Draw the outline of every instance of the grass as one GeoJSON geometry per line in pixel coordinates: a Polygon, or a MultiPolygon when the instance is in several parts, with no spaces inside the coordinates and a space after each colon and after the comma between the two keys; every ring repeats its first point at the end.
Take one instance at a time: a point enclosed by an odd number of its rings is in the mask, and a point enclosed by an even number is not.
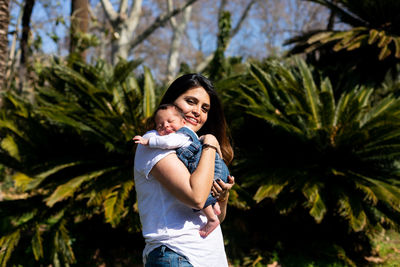
{"type": "Polygon", "coordinates": [[[396,232],[392,230],[386,231],[388,232],[383,233],[375,238],[374,243],[374,248],[376,255],[380,256],[370,258],[371,265],[375,267],[394,267],[400,266],[400,233],[396,232]]]}

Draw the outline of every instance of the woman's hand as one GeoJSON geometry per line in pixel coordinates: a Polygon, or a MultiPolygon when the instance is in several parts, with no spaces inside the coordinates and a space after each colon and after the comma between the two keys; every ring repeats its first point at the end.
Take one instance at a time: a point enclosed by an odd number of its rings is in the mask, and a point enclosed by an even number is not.
{"type": "Polygon", "coordinates": [[[234,177],[232,176],[228,176],[228,182],[226,183],[219,179],[218,180],[213,182],[211,193],[217,200],[221,202],[227,200],[229,196],[229,191],[233,186],[235,184],[234,177]]]}
{"type": "Polygon", "coordinates": [[[211,146],[216,148],[216,151],[220,156],[222,159],[222,154],[219,143],[215,136],[211,134],[207,134],[200,137],[199,138],[203,145],[206,144],[211,145],[211,146]]]}

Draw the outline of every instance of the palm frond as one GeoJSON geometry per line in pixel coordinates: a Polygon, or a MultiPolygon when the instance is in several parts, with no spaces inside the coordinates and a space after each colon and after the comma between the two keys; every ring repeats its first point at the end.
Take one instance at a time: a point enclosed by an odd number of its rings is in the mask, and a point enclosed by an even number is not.
{"type": "MultiPolygon", "coordinates": [[[[358,86],[344,93],[336,102],[330,82],[327,78],[320,78],[320,83],[316,82],[319,77],[302,60],[296,59],[292,65],[268,62],[263,69],[254,65],[249,68],[250,77],[248,82],[241,85],[239,89],[232,89],[235,93],[242,92],[236,104],[252,117],[257,118],[261,128],[263,123],[275,126],[268,130],[286,134],[284,140],[269,132],[264,134],[275,137],[287,151],[268,151],[269,146],[278,146],[272,141],[266,140],[261,143],[270,144],[264,149],[258,148],[245,152],[250,159],[237,163],[243,174],[256,181],[246,183],[247,187],[252,189],[257,204],[267,198],[279,203],[285,203],[282,199],[301,193],[305,198],[303,205],[318,224],[328,215],[345,217],[353,232],[366,231],[375,227],[382,227],[381,221],[376,219],[376,213],[387,214],[379,208],[384,203],[395,211],[399,210],[400,182],[400,171],[397,163],[400,159],[400,125],[399,98],[389,95],[374,103],[372,97],[374,88],[358,86]],[[283,165],[286,171],[281,173],[272,171],[267,167],[252,169],[255,163],[265,166],[272,164],[283,165]],[[256,152],[284,155],[284,163],[271,156],[267,157],[270,161],[258,159],[256,152]],[[331,205],[336,202],[338,206],[331,205]]],[[[387,216],[393,217],[389,212],[387,216]]]]}
{"type": "Polygon", "coordinates": [[[37,224],[36,227],[32,240],[32,249],[35,259],[35,260],[39,261],[38,260],[43,257],[43,241],[42,239],[40,225],[37,224]]]}
{"type": "Polygon", "coordinates": [[[312,184],[314,185],[306,185],[303,189],[302,191],[303,193],[307,199],[307,207],[310,208],[309,214],[315,219],[317,223],[321,222],[324,216],[327,211],[326,205],[325,204],[321,197],[320,190],[319,186],[316,184],[312,184]]]}
{"type": "Polygon", "coordinates": [[[144,96],[143,105],[144,117],[150,117],[153,113],[156,104],[155,99],[154,82],[151,74],[149,69],[146,66],[144,69],[144,89],[143,98],[144,96]]]}
{"type": "Polygon", "coordinates": [[[121,185],[116,186],[106,197],[106,199],[104,202],[104,206],[106,221],[110,223],[114,226],[118,224],[122,214],[125,209],[124,201],[128,198],[130,192],[134,185],[133,181],[129,180],[121,185]]]}
{"type": "Polygon", "coordinates": [[[7,262],[11,255],[11,254],[17,245],[20,239],[20,230],[18,230],[8,235],[2,236],[0,239],[0,249],[1,247],[0,254],[0,263],[2,267],[6,267],[7,262]]]}
{"type": "Polygon", "coordinates": [[[70,179],[67,183],[58,186],[54,192],[47,198],[45,200],[47,205],[51,207],[52,206],[56,203],[65,199],[72,196],[76,190],[80,188],[81,184],[85,182],[98,177],[102,175],[107,172],[114,170],[117,167],[113,167],[107,169],[96,171],[70,179]]]}
{"type": "Polygon", "coordinates": [[[363,230],[364,228],[367,224],[367,218],[365,213],[360,202],[354,198],[350,198],[349,196],[345,195],[339,199],[338,203],[339,207],[339,211],[341,215],[349,220],[351,228],[356,232],[363,230]]]}

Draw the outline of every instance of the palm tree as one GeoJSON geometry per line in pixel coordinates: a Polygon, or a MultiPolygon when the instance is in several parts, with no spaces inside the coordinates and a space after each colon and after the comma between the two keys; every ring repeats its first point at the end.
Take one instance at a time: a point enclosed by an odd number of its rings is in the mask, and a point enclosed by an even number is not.
{"type": "MultiPolygon", "coordinates": [[[[360,238],[366,238],[377,229],[400,226],[400,111],[400,99],[390,95],[373,105],[371,103],[372,88],[359,86],[344,94],[336,102],[329,79],[316,78],[304,61],[297,58],[294,65],[289,67],[283,64],[272,61],[262,68],[254,64],[250,66],[250,77],[242,83],[240,89],[232,89],[231,95],[236,98],[236,106],[248,115],[245,121],[251,121],[251,125],[244,122],[245,132],[250,131],[247,135],[242,131],[237,134],[245,136],[234,140],[240,145],[242,158],[236,162],[235,170],[240,180],[241,187],[251,194],[257,204],[247,201],[255,207],[273,202],[273,207],[279,210],[279,214],[296,215],[299,223],[299,210],[305,210],[314,220],[316,224],[314,231],[321,225],[331,222],[329,231],[334,232],[341,231],[340,236],[350,236],[349,232],[360,238]],[[338,226],[344,222],[348,227],[338,226]]],[[[353,264],[350,249],[339,242],[331,244],[349,264],[353,264]]]]}
{"type": "Polygon", "coordinates": [[[325,70],[335,82],[335,90],[343,91],[343,87],[349,78],[356,82],[348,84],[351,89],[356,83],[369,84],[374,86],[380,83],[389,70],[394,70],[395,65],[400,63],[400,23],[398,16],[400,9],[400,2],[393,0],[382,1],[376,0],[368,0],[364,1],[356,0],[308,0],[325,6],[331,10],[341,22],[346,25],[346,29],[340,30],[334,30],[328,27],[328,29],[314,30],[289,39],[286,44],[294,44],[290,54],[305,53],[309,56],[309,60],[325,70]]]}
{"type": "Polygon", "coordinates": [[[123,220],[129,220],[131,231],[139,231],[138,215],[134,208],[135,199],[133,177],[133,147],[132,136],[143,133],[146,120],[155,108],[157,91],[149,69],[145,68],[143,76],[138,79],[134,77],[132,71],[141,63],[137,61],[125,62],[121,60],[113,69],[100,60],[95,66],[87,65],[79,61],[66,64],[57,61],[41,73],[37,88],[36,106],[32,106],[13,94],[8,94],[5,108],[1,110],[0,122],[1,136],[0,163],[13,169],[15,184],[22,194],[21,199],[2,201],[0,207],[0,214],[8,223],[1,227],[2,236],[0,240],[0,263],[4,266],[9,262],[21,261],[20,253],[32,252],[36,261],[46,264],[67,265],[76,262],[73,246],[73,234],[70,230],[76,228],[76,224],[103,214],[106,222],[115,228],[123,220]]]}

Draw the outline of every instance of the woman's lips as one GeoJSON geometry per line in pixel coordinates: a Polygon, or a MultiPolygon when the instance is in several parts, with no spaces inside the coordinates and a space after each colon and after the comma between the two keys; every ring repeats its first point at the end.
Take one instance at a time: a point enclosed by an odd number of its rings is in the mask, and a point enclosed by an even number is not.
{"type": "Polygon", "coordinates": [[[187,121],[192,124],[195,125],[199,124],[198,123],[198,120],[194,118],[190,117],[186,117],[186,121],[187,121]]]}

